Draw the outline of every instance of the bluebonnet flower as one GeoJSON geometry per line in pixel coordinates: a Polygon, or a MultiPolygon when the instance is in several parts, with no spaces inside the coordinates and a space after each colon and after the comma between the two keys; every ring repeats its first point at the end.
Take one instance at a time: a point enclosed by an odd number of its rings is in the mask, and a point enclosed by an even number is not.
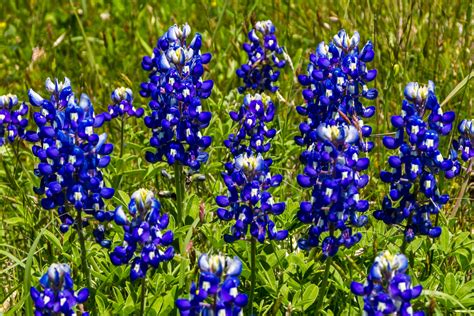
{"type": "MultiPolygon", "coordinates": [[[[30,293],[36,309],[35,314],[36,316],[63,315],[76,315],[75,309],[75,305],[84,303],[89,297],[89,288],[84,288],[75,293],[74,286],[70,273],[71,273],[70,267],[66,264],[52,264],[48,269],[47,273],[43,275],[39,281],[42,288],[41,290],[31,286],[30,293]]],[[[88,316],[89,312],[82,312],[81,315],[88,316]]]]}
{"type": "MultiPolygon", "coordinates": [[[[271,146],[270,141],[276,134],[276,130],[267,126],[273,119],[275,114],[275,106],[270,97],[264,93],[260,94],[246,94],[238,112],[232,111],[229,114],[232,120],[238,123],[238,132],[230,134],[224,144],[230,151],[234,160],[225,164],[226,171],[222,173],[223,178],[229,193],[225,196],[216,196],[216,202],[219,206],[217,214],[220,219],[227,221],[236,220],[231,229],[231,234],[225,234],[224,239],[228,242],[233,242],[240,239],[245,239],[250,227],[250,235],[263,244],[266,236],[271,240],[282,240],[288,236],[288,230],[277,230],[271,216],[281,214],[285,209],[285,203],[275,203],[271,194],[267,191],[272,187],[279,187],[283,177],[279,174],[272,176],[269,169],[273,161],[269,158],[263,158],[262,153],[268,152],[271,146]]],[[[277,49],[276,41],[273,24],[269,21],[256,23],[256,30],[265,35],[265,45],[277,49]]],[[[275,79],[267,82],[258,82],[256,86],[248,86],[247,88],[259,91],[268,90],[273,93],[277,89],[271,84],[278,79],[278,74],[275,79]]],[[[257,62],[252,66],[253,71],[264,73],[263,69],[270,66],[264,63],[257,62]]],[[[243,77],[246,84],[250,77],[243,77]]],[[[255,34],[255,29],[249,34],[255,34]]],[[[258,45],[258,38],[254,45],[258,45]]],[[[247,50],[245,44],[243,49],[247,50]]]]}
{"type": "Polygon", "coordinates": [[[128,88],[121,87],[116,89],[112,92],[111,97],[113,104],[109,105],[108,108],[111,118],[123,117],[127,114],[130,117],[136,117],[138,118],[143,116],[144,112],[143,108],[135,108],[133,105],[133,94],[132,89],[128,88]]]}
{"type": "Polygon", "coordinates": [[[247,94],[244,98],[243,104],[240,108],[238,112],[232,111],[229,114],[232,120],[239,123],[239,131],[235,134],[231,133],[226,141],[224,141],[224,145],[228,148],[235,157],[249,149],[257,153],[262,153],[266,152],[270,149],[271,145],[269,141],[276,135],[276,130],[272,128],[268,128],[265,123],[273,121],[275,111],[275,107],[271,99],[264,94],[257,94],[253,95],[247,94]],[[249,137],[249,147],[242,144],[249,137]]]}
{"type": "Polygon", "coordinates": [[[288,235],[288,230],[276,230],[275,223],[270,219],[270,215],[279,215],[284,211],[286,206],[284,202],[275,203],[271,195],[268,191],[269,188],[279,186],[282,180],[282,176],[278,174],[273,176],[270,175],[269,168],[272,163],[272,159],[264,159],[261,154],[256,155],[246,152],[234,158],[234,162],[230,162],[225,165],[227,172],[222,173],[223,178],[228,190],[228,196],[217,196],[216,201],[219,206],[217,214],[220,219],[227,221],[236,220],[235,224],[231,227],[231,234],[225,234],[224,239],[229,242],[245,238],[250,226],[250,235],[263,244],[266,234],[270,240],[280,240],[285,239],[288,235]]]}
{"type": "Polygon", "coordinates": [[[212,116],[210,112],[203,111],[201,100],[210,97],[213,86],[213,80],[203,80],[204,66],[211,61],[211,53],[202,54],[200,50],[202,42],[201,36],[198,32],[188,45],[187,40],[191,32],[189,25],[185,24],[180,28],[176,25],[172,26],[158,41],[157,46],[153,50],[153,55],[143,57],[142,68],[149,72],[149,80],[141,84],[141,96],[151,99],[149,106],[152,111],[145,119],[145,125],[153,131],[153,135],[150,140],[150,144],[157,151],[145,153],[148,162],[166,161],[170,164],[178,163],[189,167],[195,171],[199,170],[201,164],[207,162],[208,153],[204,151],[211,143],[211,137],[202,135],[200,131],[208,126],[212,116]]]}
{"type": "Polygon", "coordinates": [[[280,73],[279,69],[283,68],[286,64],[285,60],[281,59],[284,55],[283,47],[279,46],[275,33],[275,27],[271,20],[255,22],[255,25],[248,34],[249,43],[244,43],[243,48],[248,56],[248,62],[242,65],[236,72],[237,76],[243,79],[244,85],[238,88],[239,93],[243,93],[248,89],[260,92],[267,90],[271,92],[276,92],[279,88],[273,84],[278,80],[280,73]]]}
{"type": "Polygon", "coordinates": [[[242,271],[242,263],[238,257],[231,258],[220,255],[209,256],[206,254],[202,254],[199,259],[198,263],[200,272],[199,279],[197,284],[193,282],[190,289],[190,299],[178,299],[176,303],[181,315],[185,316],[202,315],[243,315],[242,309],[247,305],[248,301],[247,295],[238,292],[238,288],[240,284],[239,277],[242,271]]]}
{"type": "Polygon", "coordinates": [[[117,224],[123,226],[124,234],[124,240],[122,245],[116,247],[110,254],[111,261],[115,265],[131,264],[130,277],[133,282],[138,278],[145,278],[147,271],[150,266],[156,268],[162,262],[166,262],[172,259],[174,255],[174,248],[170,245],[173,241],[173,233],[171,230],[165,231],[169,222],[169,217],[167,213],[160,214],[161,205],[152,192],[145,189],[139,189],[132,194],[128,207],[128,211],[131,216],[130,220],[121,206],[116,208],[114,219],[117,224]]]}
{"type": "MultiPolygon", "coordinates": [[[[109,118],[108,113],[96,115],[88,95],[82,94],[79,100],[74,95],[69,81],[66,77],[64,82],[52,81],[48,78],[46,82],[46,88],[50,95],[49,99],[44,98],[31,89],[28,93],[31,104],[41,109],[32,115],[37,126],[36,143],[32,148],[33,154],[40,160],[35,169],[35,175],[41,178],[40,186],[34,189],[36,193],[44,196],[41,201],[42,207],[47,210],[56,209],[62,222],[60,230],[65,233],[71,224],[77,224],[71,213],[72,207],[79,212],[83,211],[92,216],[101,223],[112,219],[113,213],[105,210],[104,199],[110,199],[114,194],[114,189],[105,185],[101,169],[106,167],[109,163],[113,145],[106,143],[107,134],[96,134],[94,129],[100,127],[109,118]]],[[[102,239],[104,227],[100,224],[94,233],[98,242],[105,247],[110,246],[110,241],[102,239]]],[[[86,218],[84,225],[88,223],[86,218]]]]}
{"type": "Polygon", "coordinates": [[[461,157],[463,161],[468,161],[474,157],[474,119],[469,120],[465,119],[459,123],[458,128],[460,135],[458,139],[453,141],[454,149],[461,151],[461,157]]]}
{"type": "Polygon", "coordinates": [[[299,81],[305,88],[302,93],[306,104],[297,107],[298,113],[309,118],[300,124],[301,136],[295,137],[296,144],[305,147],[299,159],[305,165],[304,173],[297,176],[298,184],[304,188],[312,188],[311,200],[302,202],[297,216],[300,221],[310,225],[306,236],[298,241],[299,248],[306,249],[321,247],[324,256],[335,256],[340,246],[351,247],[363,237],[359,232],[353,233],[353,228],[364,226],[367,222],[367,216],[361,214],[369,208],[369,202],[360,198],[359,191],[367,185],[369,177],[361,172],[368,168],[370,161],[367,157],[360,157],[361,153],[370,151],[373,147],[373,142],[363,139],[370,136],[372,130],[370,126],[364,124],[363,118],[370,118],[376,112],[373,106],[365,107],[362,103],[363,98],[371,100],[377,97],[377,90],[367,87],[367,83],[373,80],[378,72],[374,69],[368,70],[367,65],[375,55],[370,40],[359,53],[358,45],[360,38],[357,32],[351,38],[342,29],[327,46],[323,41],[318,46],[315,53],[311,54],[307,74],[298,76],[299,81]],[[336,236],[336,230],[341,233],[336,236]],[[320,240],[324,233],[324,240],[320,240]]]}
{"type": "Polygon", "coordinates": [[[412,286],[411,278],[405,273],[408,267],[408,263],[407,259],[403,254],[393,255],[386,251],[379,254],[376,258],[371,268],[365,284],[354,282],[351,283],[351,290],[354,294],[364,297],[364,315],[372,316],[381,315],[412,315],[419,316],[424,315],[424,311],[413,311],[411,300],[420,296],[422,289],[422,285],[412,286]]]}
{"type": "Polygon", "coordinates": [[[427,86],[422,86],[417,83],[409,83],[405,89],[405,99],[402,105],[402,115],[392,116],[391,120],[392,124],[397,130],[395,137],[385,136],[382,143],[389,149],[398,149],[398,155],[390,156],[388,162],[392,169],[388,171],[382,171],[380,175],[383,182],[390,183],[390,193],[384,197],[381,210],[374,212],[374,216],[388,224],[402,224],[406,219],[407,223],[404,228],[406,241],[412,241],[417,234],[438,237],[441,233],[441,227],[433,225],[430,216],[439,212],[443,205],[449,201],[449,195],[440,193],[437,183],[437,175],[443,170],[446,177],[451,178],[458,174],[459,164],[453,160],[455,156],[444,158],[439,149],[440,137],[448,134],[451,130],[455,116],[454,112],[443,112],[437,100],[434,90],[434,84],[430,81],[427,86]]]}
{"type": "Polygon", "coordinates": [[[25,103],[21,103],[18,107],[18,99],[16,95],[8,94],[6,95],[0,96],[0,146],[3,146],[7,140],[11,143],[16,138],[25,138],[33,140],[34,138],[33,133],[26,133],[25,130],[28,124],[28,119],[26,118],[28,111],[28,107],[25,103]]]}

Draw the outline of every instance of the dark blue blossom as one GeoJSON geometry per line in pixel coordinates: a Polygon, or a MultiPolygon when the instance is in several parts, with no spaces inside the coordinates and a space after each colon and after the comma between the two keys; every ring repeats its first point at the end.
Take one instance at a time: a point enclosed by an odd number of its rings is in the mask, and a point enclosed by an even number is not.
{"type": "Polygon", "coordinates": [[[392,124],[397,130],[395,137],[388,136],[384,137],[383,142],[388,149],[398,149],[398,155],[390,156],[388,161],[391,171],[382,171],[380,175],[383,182],[390,183],[390,193],[384,197],[381,210],[374,212],[374,216],[388,224],[395,224],[400,225],[407,220],[404,228],[406,241],[412,241],[417,234],[438,237],[441,233],[441,227],[433,225],[430,218],[432,214],[437,214],[450,198],[447,194],[441,194],[437,177],[443,170],[447,178],[451,178],[459,173],[459,166],[452,152],[450,158],[444,158],[439,149],[440,137],[446,135],[450,132],[455,116],[454,112],[443,112],[434,93],[434,84],[430,81],[428,86],[422,86],[417,83],[409,83],[405,89],[406,100],[403,101],[401,115],[392,116],[391,120],[392,124]]]}
{"type": "Polygon", "coordinates": [[[275,33],[275,28],[271,20],[255,22],[255,25],[248,34],[249,43],[244,43],[243,48],[248,56],[248,62],[242,65],[236,72],[237,76],[243,79],[244,85],[238,88],[239,92],[242,93],[249,89],[259,92],[267,91],[276,92],[279,88],[273,84],[278,80],[280,73],[279,69],[283,68],[286,64],[286,61],[281,59],[284,55],[283,47],[279,47],[275,33]]]}
{"type": "Polygon", "coordinates": [[[190,25],[186,24],[181,28],[174,25],[159,39],[152,56],[144,56],[142,63],[143,70],[149,71],[149,81],[141,84],[141,89],[140,93],[143,97],[150,98],[149,106],[152,111],[145,119],[145,125],[153,131],[153,135],[150,140],[150,144],[157,151],[146,153],[146,158],[149,162],[166,161],[170,164],[179,163],[197,171],[202,163],[207,162],[208,153],[204,151],[211,143],[211,137],[202,135],[200,131],[208,126],[212,116],[210,112],[203,111],[201,100],[210,97],[213,86],[213,80],[207,80],[203,81],[204,65],[209,63],[211,59],[211,53],[201,54],[201,36],[198,32],[188,45],[187,40],[191,32],[190,25]]]}
{"type": "Polygon", "coordinates": [[[460,122],[458,129],[460,134],[459,138],[453,142],[454,148],[461,152],[461,157],[463,161],[467,161],[473,158],[474,156],[474,119],[469,120],[465,119],[460,122]]]}
{"type": "MultiPolygon", "coordinates": [[[[84,288],[75,293],[74,286],[70,273],[71,273],[70,267],[66,264],[52,264],[48,269],[47,273],[43,275],[39,281],[42,289],[40,290],[31,286],[30,293],[36,309],[34,314],[37,316],[68,315],[76,315],[75,308],[76,304],[83,304],[89,297],[89,288],[84,288]]],[[[84,312],[81,307],[81,315],[88,316],[89,312],[84,312]]]]}
{"type": "Polygon", "coordinates": [[[169,217],[167,213],[160,214],[161,205],[152,192],[144,189],[140,189],[132,194],[128,207],[128,212],[132,218],[130,220],[121,206],[116,208],[114,218],[116,223],[122,226],[124,231],[123,244],[116,247],[110,254],[111,261],[115,265],[131,264],[130,277],[133,282],[138,278],[145,278],[149,267],[157,268],[160,262],[166,262],[172,259],[174,255],[174,248],[170,245],[173,241],[173,233],[171,230],[165,231],[169,222],[169,217]]]}
{"type": "Polygon", "coordinates": [[[359,232],[353,233],[353,228],[364,226],[367,222],[367,216],[361,214],[369,208],[368,201],[360,198],[359,193],[368,183],[369,177],[361,172],[369,168],[370,160],[366,157],[361,157],[361,152],[369,152],[373,147],[373,142],[365,140],[372,132],[371,127],[364,124],[363,118],[369,118],[376,112],[373,106],[365,107],[361,102],[365,99],[373,99],[377,97],[377,90],[367,88],[367,83],[373,80],[378,72],[374,69],[369,71],[366,64],[373,59],[374,54],[370,40],[359,52],[358,44],[360,39],[357,31],[351,38],[342,29],[327,46],[323,41],[318,46],[315,53],[311,54],[307,74],[298,76],[299,81],[305,88],[302,93],[306,104],[297,107],[297,112],[308,119],[299,125],[301,136],[295,137],[296,144],[305,147],[299,159],[305,165],[304,173],[297,176],[298,184],[304,188],[312,188],[311,200],[302,202],[297,216],[300,221],[310,225],[306,236],[298,241],[299,248],[306,249],[321,247],[324,256],[335,256],[340,246],[351,247],[363,237],[359,232]],[[324,233],[324,240],[320,240],[324,233]]]}
{"type": "Polygon", "coordinates": [[[202,254],[199,259],[198,263],[200,272],[199,279],[197,284],[193,282],[190,289],[190,295],[189,299],[178,299],[176,303],[181,315],[185,316],[204,315],[242,315],[242,309],[247,305],[248,301],[247,295],[238,292],[238,288],[240,284],[239,277],[242,271],[242,263],[238,257],[231,258],[220,255],[209,256],[206,254],[202,254]]]}
{"type": "MultiPolygon", "coordinates": [[[[37,126],[36,143],[32,148],[33,154],[40,160],[35,169],[35,175],[41,178],[40,186],[34,189],[36,193],[44,196],[41,201],[42,207],[47,210],[56,209],[62,222],[61,231],[66,232],[75,221],[71,213],[73,208],[79,212],[83,211],[92,216],[101,223],[112,219],[113,213],[105,210],[104,199],[110,199],[114,194],[114,189],[105,185],[101,169],[107,167],[110,161],[110,155],[114,145],[106,143],[107,134],[96,134],[94,129],[102,126],[104,122],[110,118],[107,112],[96,116],[88,95],[82,94],[78,100],[73,93],[69,80],[65,78],[64,82],[52,81],[48,78],[46,82],[46,89],[50,94],[50,98],[46,99],[30,89],[28,94],[31,104],[41,109],[32,115],[37,126]]],[[[110,241],[102,239],[99,231],[103,231],[104,227],[100,224],[95,233],[97,241],[104,247],[110,246],[110,241]]],[[[83,225],[88,223],[86,218],[83,225]]]]}
{"type": "Polygon", "coordinates": [[[408,262],[406,258],[403,254],[393,255],[386,251],[379,254],[376,258],[371,268],[365,284],[354,282],[351,283],[351,290],[354,294],[364,297],[364,315],[372,316],[385,315],[396,315],[405,316],[412,315],[419,316],[424,315],[424,311],[413,311],[411,304],[411,300],[419,297],[422,291],[422,286],[418,285],[413,287],[410,276],[405,273],[408,267],[408,262]]]}
{"type": "Polygon", "coordinates": [[[139,117],[143,116],[144,112],[143,108],[135,108],[133,105],[133,94],[132,90],[128,88],[121,87],[116,89],[112,92],[111,97],[113,104],[109,105],[108,108],[111,118],[122,117],[126,114],[131,117],[139,117]]]}
{"type": "Polygon", "coordinates": [[[228,148],[234,156],[244,153],[248,147],[256,153],[262,153],[266,152],[270,149],[271,145],[269,141],[276,135],[276,130],[272,128],[269,129],[265,124],[273,120],[275,112],[275,107],[271,99],[264,94],[257,94],[253,95],[247,94],[244,98],[243,103],[238,112],[231,111],[229,114],[232,120],[239,124],[239,131],[235,134],[230,134],[227,140],[224,141],[224,145],[228,148]],[[247,148],[245,140],[249,138],[249,145],[247,148]]]}
{"type": "Polygon", "coordinates": [[[231,234],[225,234],[224,239],[228,242],[233,242],[240,239],[245,239],[250,226],[250,235],[263,244],[266,235],[271,240],[280,240],[285,239],[288,235],[288,230],[277,230],[274,223],[269,216],[274,215],[280,215],[285,209],[285,203],[281,202],[277,203],[273,201],[272,195],[268,192],[269,188],[279,186],[282,180],[282,175],[278,175],[270,176],[269,168],[272,163],[272,159],[263,159],[261,154],[256,155],[246,152],[235,157],[234,161],[226,164],[226,172],[221,173],[229,193],[225,196],[220,196],[216,197],[216,201],[219,206],[217,214],[220,219],[227,221],[235,220],[235,224],[231,227],[231,234]]]}
{"type": "Polygon", "coordinates": [[[11,143],[16,138],[26,138],[33,141],[35,138],[34,133],[28,132],[25,133],[25,129],[28,124],[28,119],[26,118],[28,111],[28,107],[25,103],[21,103],[18,107],[18,99],[16,95],[9,94],[0,96],[0,146],[3,146],[7,140],[11,143]]]}

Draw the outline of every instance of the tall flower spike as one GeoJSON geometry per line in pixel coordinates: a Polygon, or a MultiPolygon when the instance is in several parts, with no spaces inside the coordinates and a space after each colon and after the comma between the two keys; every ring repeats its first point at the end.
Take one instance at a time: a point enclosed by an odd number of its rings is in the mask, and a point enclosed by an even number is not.
{"type": "Polygon", "coordinates": [[[247,305],[248,299],[246,294],[239,293],[238,290],[240,283],[239,277],[242,270],[242,263],[238,257],[231,258],[220,255],[209,256],[206,254],[202,254],[199,259],[198,263],[200,272],[199,279],[197,284],[193,282],[190,289],[190,299],[178,299],[176,303],[181,315],[185,316],[204,315],[243,315],[242,309],[247,305]]]}
{"type": "Polygon", "coordinates": [[[266,91],[275,92],[279,89],[273,84],[278,80],[280,73],[279,69],[283,68],[286,64],[286,61],[281,59],[284,52],[283,47],[279,47],[275,33],[275,28],[271,20],[257,22],[248,34],[249,43],[244,43],[243,48],[248,56],[248,62],[242,65],[236,72],[237,76],[243,79],[244,85],[238,88],[239,93],[243,93],[248,89],[260,92],[266,91]]]}
{"type": "Polygon", "coordinates": [[[157,268],[161,262],[166,262],[172,259],[174,255],[174,248],[170,245],[173,241],[173,232],[170,230],[166,231],[169,221],[168,213],[160,214],[161,205],[152,192],[145,189],[140,189],[132,194],[128,207],[128,212],[130,216],[127,216],[122,206],[116,207],[114,219],[116,223],[124,228],[124,240],[122,245],[116,247],[110,254],[111,261],[115,265],[131,264],[130,277],[133,282],[138,278],[145,278],[149,267],[157,268]]]}
{"type": "MultiPolygon", "coordinates": [[[[101,127],[106,120],[111,119],[107,112],[96,116],[88,95],[82,94],[79,100],[73,94],[69,79],[65,78],[64,82],[60,82],[56,79],[54,83],[48,78],[46,82],[46,88],[50,94],[50,99],[43,98],[30,88],[28,94],[32,106],[39,107],[40,111],[32,114],[38,130],[31,139],[37,142],[32,148],[33,154],[40,160],[35,169],[35,175],[41,178],[40,186],[34,189],[36,193],[44,196],[41,201],[42,208],[49,210],[56,208],[62,223],[60,230],[65,233],[71,225],[76,223],[72,213],[72,209],[91,215],[100,222],[94,233],[97,242],[106,247],[110,247],[110,240],[104,240],[104,227],[101,223],[111,220],[114,213],[105,210],[104,199],[110,199],[114,194],[114,189],[105,185],[101,169],[107,167],[110,161],[110,155],[114,145],[106,143],[107,134],[95,134],[95,128],[101,127]]],[[[87,218],[82,226],[89,224],[87,218]]]]}
{"type": "MultiPolygon", "coordinates": [[[[75,306],[78,304],[83,304],[89,297],[89,288],[84,288],[75,293],[74,286],[70,273],[71,273],[70,267],[66,264],[52,264],[48,269],[47,273],[44,274],[39,281],[42,289],[40,290],[31,286],[30,293],[36,309],[35,315],[76,315],[75,310],[75,306]]],[[[88,316],[89,312],[82,312],[81,315],[88,316]]]]}
{"type": "Polygon", "coordinates": [[[450,132],[455,116],[454,112],[443,112],[437,100],[434,90],[434,84],[430,81],[427,86],[412,82],[407,85],[404,92],[406,100],[403,101],[401,115],[392,116],[391,120],[393,127],[397,129],[395,137],[387,136],[382,140],[387,149],[398,149],[398,154],[389,157],[388,161],[391,171],[382,171],[380,175],[383,182],[390,183],[390,193],[384,197],[381,210],[374,212],[375,218],[391,225],[404,225],[405,241],[412,241],[416,235],[427,235],[434,238],[441,234],[441,227],[433,225],[430,218],[432,214],[437,214],[449,199],[449,195],[441,194],[437,184],[439,175],[443,170],[447,178],[451,178],[459,173],[459,164],[452,155],[448,158],[444,158],[439,149],[440,138],[450,132]]]}
{"type": "Polygon", "coordinates": [[[140,93],[143,97],[150,98],[149,106],[152,111],[145,119],[145,125],[153,131],[153,135],[150,139],[150,145],[155,148],[155,152],[146,152],[146,158],[148,162],[166,161],[170,164],[178,163],[189,167],[194,171],[199,170],[201,164],[207,162],[208,153],[204,151],[211,143],[211,137],[202,135],[201,130],[207,127],[211,119],[211,113],[202,110],[201,100],[210,97],[213,86],[213,80],[207,80],[203,81],[204,65],[209,63],[211,59],[211,53],[201,54],[201,36],[198,32],[188,45],[187,41],[191,31],[189,25],[185,24],[182,28],[174,25],[159,39],[152,56],[144,56],[142,63],[142,68],[149,72],[149,81],[142,83],[140,93]]]}
{"type": "Polygon", "coordinates": [[[407,258],[403,254],[393,255],[386,251],[379,254],[376,258],[371,268],[365,284],[352,281],[351,286],[351,291],[356,295],[364,297],[364,315],[372,316],[381,315],[412,315],[419,316],[424,315],[424,311],[413,311],[411,304],[411,300],[420,296],[422,289],[422,285],[412,286],[411,278],[405,273],[408,266],[407,258]]]}
{"type": "Polygon", "coordinates": [[[298,113],[308,119],[300,124],[301,136],[295,137],[296,143],[305,148],[300,157],[300,161],[305,165],[304,172],[296,178],[302,188],[312,188],[311,200],[302,202],[297,216],[300,221],[310,226],[305,237],[298,241],[299,248],[308,249],[321,246],[324,256],[335,256],[340,246],[351,247],[361,239],[361,233],[353,233],[353,228],[364,226],[368,217],[360,214],[368,210],[369,201],[360,199],[359,193],[368,183],[369,177],[362,173],[370,164],[369,158],[360,157],[360,152],[369,152],[373,147],[373,143],[364,139],[370,136],[372,130],[370,126],[365,125],[363,119],[372,117],[376,111],[374,106],[365,107],[362,103],[365,98],[371,100],[377,97],[377,90],[367,87],[367,83],[375,79],[377,73],[376,69],[368,70],[367,65],[374,57],[373,47],[370,41],[359,51],[360,36],[357,32],[351,37],[342,29],[329,44],[319,43],[315,53],[310,54],[310,61],[306,73],[298,76],[299,83],[305,88],[302,93],[306,104],[297,107],[298,113]],[[324,240],[320,240],[324,233],[324,240]]]}
{"type": "MultiPolygon", "coordinates": [[[[245,239],[249,229],[251,236],[263,243],[266,237],[272,240],[281,240],[287,238],[288,230],[277,230],[271,215],[279,215],[284,211],[286,206],[284,202],[274,203],[272,196],[268,191],[271,187],[279,187],[283,177],[279,174],[271,176],[269,168],[272,164],[272,159],[261,156],[271,148],[270,140],[276,135],[276,129],[266,127],[274,118],[275,107],[270,97],[263,93],[253,95],[247,94],[238,112],[231,111],[229,114],[232,120],[238,123],[238,133],[230,134],[224,144],[230,151],[234,160],[225,164],[226,172],[221,173],[228,190],[228,194],[224,196],[216,196],[216,202],[219,207],[217,211],[218,217],[225,221],[236,220],[231,229],[231,234],[225,234],[224,239],[228,242],[233,242],[240,239],[245,239]]],[[[259,33],[270,35],[272,39],[265,37],[267,41],[275,41],[270,44],[276,49],[276,40],[274,27],[270,20],[265,22],[257,22],[252,34],[254,34],[256,29],[259,33]]],[[[255,65],[254,71],[259,71],[268,66],[263,63],[255,65]]],[[[267,86],[259,86],[254,90],[263,90],[267,89],[271,92],[277,90],[267,86]]],[[[244,78],[244,82],[248,79],[244,78]]]]}
{"type": "Polygon", "coordinates": [[[8,94],[6,95],[0,96],[0,147],[4,145],[7,140],[11,143],[17,138],[25,138],[28,140],[34,141],[36,137],[34,133],[28,132],[25,133],[25,129],[28,125],[28,121],[26,118],[28,111],[28,107],[25,103],[21,103],[18,107],[18,99],[16,95],[8,94]]]}

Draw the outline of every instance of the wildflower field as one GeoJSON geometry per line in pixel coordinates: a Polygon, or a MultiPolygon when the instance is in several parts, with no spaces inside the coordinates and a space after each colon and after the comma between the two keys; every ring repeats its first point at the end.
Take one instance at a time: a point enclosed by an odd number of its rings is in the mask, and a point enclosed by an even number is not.
{"type": "Polygon", "coordinates": [[[351,1],[172,1],[112,0],[27,1],[1,0],[0,13],[0,315],[474,315],[473,244],[474,150],[472,1],[409,1],[405,0],[351,1]]]}

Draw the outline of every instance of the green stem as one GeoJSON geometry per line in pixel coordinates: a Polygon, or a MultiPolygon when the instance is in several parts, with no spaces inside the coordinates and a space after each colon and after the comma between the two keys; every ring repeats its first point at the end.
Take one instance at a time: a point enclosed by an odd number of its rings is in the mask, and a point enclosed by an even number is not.
{"type": "Polygon", "coordinates": [[[253,305],[255,288],[256,278],[256,269],[257,271],[256,262],[256,241],[255,237],[251,237],[251,258],[250,262],[251,270],[251,274],[250,279],[251,283],[251,287],[249,299],[250,315],[253,315],[253,305]]]}
{"type": "Polygon", "coordinates": [[[82,210],[77,210],[77,216],[76,220],[77,224],[77,229],[79,240],[81,252],[81,265],[82,271],[86,279],[87,286],[91,293],[91,297],[88,301],[89,303],[88,305],[92,308],[93,312],[95,308],[95,299],[93,295],[94,292],[92,287],[90,269],[87,260],[87,251],[85,245],[85,239],[83,234],[82,217],[82,210]]]}
{"type": "Polygon", "coordinates": [[[327,288],[329,273],[330,268],[332,261],[332,257],[327,257],[326,262],[324,274],[322,282],[317,299],[315,311],[315,315],[320,315],[320,311],[325,297],[327,293],[327,288]]]}
{"type": "Polygon", "coordinates": [[[176,199],[177,217],[176,221],[178,226],[180,226],[184,224],[184,218],[185,214],[183,214],[184,210],[183,206],[184,196],[184,188],[183,173],[183,169],[182,165],[177,162],[176,162],[174,166],[175,174],[176,199]]]}
{"type": "Polygon", "coordinates": [[[141,316],[145,315],[145,310],[146,292],[146,276],[142,279],[141,284],[141,297],[140,314],[141,316]]]}
{"type": "Polygon", "coordinates": [[[121,135],[120,152],[120,158],[124,157],[123,156],[124,148],[124,118],[122,115],[121,120],[121,135]]]}

